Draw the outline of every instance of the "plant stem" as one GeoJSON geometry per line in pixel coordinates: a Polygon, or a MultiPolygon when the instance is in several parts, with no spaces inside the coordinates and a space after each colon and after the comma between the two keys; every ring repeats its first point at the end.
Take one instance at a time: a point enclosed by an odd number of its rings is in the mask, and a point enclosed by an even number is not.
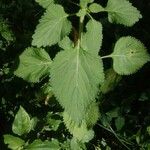
{"type": "Polygon", "coordinates": [[[107,56],[102,56],[101,59],[109,58],[113,56],[111,55],[105,55],[107,56]]]}
{"type": "Polygon", "coordinates": [[[79,34],[78,43],[77,46],[79,50],[80,46],[82,39],[82,34],[83,28],[84,16],[82,17],[80,17],[79,28],[79,34]]]}
{"type": "Polygon", "coordinates": [[[109,124],[109,128],[107,128],[99,124],[97,124],[97,125],[111,133],[116,137],[121,144],[129,150],[131,149],[125,144],[126,142],[118,137],[118,136],[109,124]]]}

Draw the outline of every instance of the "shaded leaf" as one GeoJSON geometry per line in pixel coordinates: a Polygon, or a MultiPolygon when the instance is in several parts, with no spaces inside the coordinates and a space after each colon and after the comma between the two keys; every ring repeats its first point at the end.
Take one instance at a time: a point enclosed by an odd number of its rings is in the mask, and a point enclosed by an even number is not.
{"type": "Polygon", "coordinates": [[[125,119],[124,118],[119,116],[119,117],[115,119],[115,125],[118,131],[122,129],[122,128],[125,124],[125,119]]]}
{"type": "Polygon", "coordinates": [[[111,69],[106,70],[105,75],[105,80],[103,84],[101,85],[100,89],[103,94],[105,94],[113,90],[114,90],[114,89],[118,84],[121,79],[121,76],[119,75],[111,68],[111,69]]]}

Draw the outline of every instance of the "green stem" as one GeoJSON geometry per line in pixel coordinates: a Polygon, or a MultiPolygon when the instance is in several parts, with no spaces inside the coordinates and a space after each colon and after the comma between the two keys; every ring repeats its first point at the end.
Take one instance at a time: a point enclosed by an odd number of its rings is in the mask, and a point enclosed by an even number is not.
{"type": "Polygon", "coordinates": [[[126,142],[120,138],[118,136],[109,124],[109,128],[107,128],[99,124],[97,124],[97,125],[111,133],[116,137],[121,144],[129,150],[131,149],[125,144],[126,142]]]}
{"type": "Polygon", "coordinates": [[[80,46],[82,39],[83,25],[84,20],[84,16],[82,17],[80,17],[79,28],[79,34],[78,43],[77,46],[79,50],[80,46]]]}
{"type": "Polygon", "coordinates": [[[121,144],[129,150],[131,149],[118,137],[118,136],[112,128],[113,127],[109,126],[110,129],[114,135],[118,140],[121,144]]]}

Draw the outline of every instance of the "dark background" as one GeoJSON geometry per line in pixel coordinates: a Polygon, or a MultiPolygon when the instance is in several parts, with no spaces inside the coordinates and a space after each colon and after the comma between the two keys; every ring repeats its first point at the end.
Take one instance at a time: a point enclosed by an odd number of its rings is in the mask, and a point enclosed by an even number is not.
{"type": "MultiPolygon", "coordinates": [[[[4,19],[8,20],[10,27],[14,34],[15,40],[7,47],[5,51],[0,50],[0,69],[6,68],[4,66],[9,69],[9,73],[5,74],[0,74],[0,98],[1,96],[0,105],[0,134],[1,138],[0,143],[0,149],[3,150],[7,149],[4,145],[2,135],[7,133],[12,134],[11,127],[15,114],[20,106],[21,105],[26,109],[29,114],[35,115],[42,118],[50,108],[49,106],[45,106],[43,101],[37,99],[35,92],[37,94],[42,84],[30,84],[23,80],[14,76],[13,72],[17,66],[18,62],[18,57],[25,48],[31,46],[32,35],[34,31],[39,19],[44,11],[39,5],[32,0],[0,0],[0,14],[4,19]]],[[[107,94],[103,97],[104,100],[102,104],[103,109],[104,113],[108,111],[113,108],[119,107],[121,111],[121,115],[125,116],[126,122],[123,132],[126,132],[128,137],[134,136],[140,128],[145,141],[149,139],[149,136],[145,133],[146,127],[150,125],[150,63],[148,63],[140,70],[135,74],[128,76],[124,76],[118,86],[114,91],[107,94]],[[146,95],[148,100],[140,101],[141,95],[146,95]],[[127,109],[130,112],[126,112],[127,109]]],[[[133,5],[138,8],[143,16],[141,20],[132,27],[127,28],[121,25],[110,24],[107,19],[107,14],[97,14],[93,16],[97,19],[101,21],[103,25],[103,32],[104,36],[102,49],[100,53],[102,55],[106,55],[111,53],[114,44],[119,37],[129,35],[133,36],[142,41],[147,48],[150,54],[150,0],[132,0],[133,5]]],[[[97,141],[103,137],[105,138],[109,145],[113,150],[125,149],[115,138],[115,137],[103,129],[102,129],[97,125],[95,126],[96,136],[92,142],[97,144],[97,141]]],[[[79,8],[73,5],[66,0],[63,0],[62,4],[67,12],[76,12],[79,8]]],[[[46,49],[53,58],[58,50],[58,46],[54,46],[46,49]]],[[[78,18],[72,18],[73,26],[78,28],[78,18]]],[[[111,65],[111,60],[104,60],[105,66],[108,69],[111,65]]],[[[133,140],[135,144],[131,146],[131,149],[139,150],[139,145],[133,140]]],[[[105,0],[101,3],[104,7],[107,1],[105,0]]],[[[97,4],[100,1],[96,0],[97,4]]],[[[113,127],[113,121],[112,124],[113,127]]]]}

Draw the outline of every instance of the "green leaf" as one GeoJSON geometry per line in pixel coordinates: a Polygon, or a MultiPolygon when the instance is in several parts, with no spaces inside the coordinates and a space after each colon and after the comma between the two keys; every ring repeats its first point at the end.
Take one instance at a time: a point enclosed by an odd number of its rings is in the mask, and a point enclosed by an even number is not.
{"type": "Polygon", "coordinates": [[[114,63],[113,64],[114,70],[119,74],[124,75],[128,75],[134,73],[143,66],[146,62],[150,61],[150,57],[146,49],[142,43],[138,40],[132,37],[128,36],[127,37],[123,37],[119,39],[115,45],[114,52],[110,55],[113,59],[114,63]]]}
{"type": "Polygon", "coordinates": [[[89,10],[93,13],[97,13],[105,10],[101,5],[96,3],[92,3],[89,7],[89,10]]]}
{"type": "Polygon", "coordinates": [[[37,124],[38,120],[38,118],[36,117],[34,117],[30,120],[31,130],[34,130],[37,124]]]}
{"type": "Polygon", "coordinates": [[[30,132],[31,130],[31,123],[30,118],[28,114],[24,109],[24,108],[20,106],[20,108],[15,117],[12,127],[12,131],[16,134],[20,136],[24,134],[26,134],[30,132]]]}
{"type": "Polygon", "coordinates": [[[110,119],[111,121],[112,119],[113,118],[117,118],[119,116],[119,112],[120,108],[118,107],[115,108],[106,113],[107,115],[110,119]]]}
{"type": "Polygon", "coordinates": [[[140,18],[142,18],[142,16],[138,10],[136,9],[138,8],[133,7],[131,3],[129,1],[125,0],[108,0],[107,6],[106,6],[105,10],[108,11],[108,18],[111,23],[123,24],[123,25],[127,26],[131,26],[135,24],[135,23],[139,21],[140,18]]]}
{"type": "Polygon", "coordinates": [[[18,68],[14,73],[15,75],[24,79],[30,82],[39,82],[40,78],[47,75],[49,72],[51,64],[51,60],[47,52],[43,49],[30,47],[31,48],[28,48],[21,54],[19,58],[20,58],[20,62],[18,68]]]}
{"type": "Polygon", "coordinates": [[[103,94],[105,94],[113,90],[114,90],[114,89],[118,84],[121,79],[121,76],[116,73],[111,67],[110,69],[106,70],[105,75],[105,80],[103,84],[101,85],[100,89],[103,94]]]}
{"type": "Polygon", "coordinates": [[[84,142],[89,142],[94,136],[94,131],[90,129],[87,128],[87,125],[84,119],[80,125],[79,125],[75,122],[73,121],[70,115],[66,112],[64,112],[63,116],[64,122],[66,126],[69,131],[73,136],[73,138],[74,138],[81,142],[86,143],[84,142]]]}
{"type": "Polygon", "coordinates": [[[48,8],[52,3],[53,5],[54,0],[35,0],[38,4],[39,2],[39,6],[40,5],[44,8],[48,8]]]}
{"type": "Polygon", "coordinates": [[[84,50],[86,50],[90,53],[94,54],[98,54],[99,51],[101,47],[102,43],[103,36],[102,31],[102,27],[101,23],[93,19],[92,19],[87,23],[86,27],[87,31],[83,36],[81,46],[84,50]]]}
{"type": "Polygon", "coordinates": [[[80,0],[80,5],[82,8],[86,8],[87,7],[88,3],[91,3],[95,0],[80,0]]]}
{"type": "Polygon", "coordinates": [[[69,50],[72,49],[73,45],[73,43],[69,38],[67,35],[66,37],[64,37],[62,41],[59,42],[59,46],[63,49],[65,50],[69,50]]]}
{"type": "Polygon", "coordinates": [[[49,6],[45,13],[40,20],[40,23],[38,24],[34,34],[33,37],[32,45],[39,47],[44,46],[50,46],[57,43],[58,42],[62,40],[62,38],[69,34],[71,30],[71,23],[67,20],[68,14],[66,14],[62,6],[54,4],[53,4],[49,6]]]}
{"type": "Polygon", "coordinates": [[[88,53],[82,49],[78,49],[74,48],[76,49],[70,49],[70,51],[64,51],[59,53],[54,60],[53,64],[52,65],[51,72],[52,88],[55,95],[60,103],[71,116],[74,121],[78,123],[82,122],[81,121],[85,116],[85,114],[90,103],[93,102],[98,91],[98,85],[104,81],[103,65],[101,60],[98,56],[88,53]]]}
{"type": "Polygon", "coordinates": [[[119,117],[115,119],[115,125],[117,129],[117,131],[120,131],[125,124],[125,119],[123,117],[119,117]]]}
{"type": "Polygon", "coordinates": [[[97,121],[99,117],[99,109],[97,103],[93,102],[94,103],[89,104],[86,114],[85,119],[83,119],[81,124],[79,124],[72,120],[71,116],[66,112],[63,113],[64,124],[65,124],[70,133],[73,134],[73,138],[77,139],[79,141],[84,143],[89,141],[93,138],[94,134],[93,130],[91,130],[93,126],[94,126],[97,121]]]}
{"type": "Polygon", "coordinates": [[[44,141],[44,142],[40,140],[35,140],[35,141],[26,147],[25,150],[60,150],[60,147],[58,142],[52,141],[44,141]]]}
{"type": "Polygon", "coordinates": [[[47,116],[46,117],[46,124],[48,124],[48,129],[49,131],[54,130],[52,131],[57,131],[59,127],[62,122],[63,121],[58,118],[61,117],[57,115],[52,113],[53,112],[48,112],[47,116]]]}
{"type": "Polygon", "coordinates": [[[20,150],[24,148],[22,148],[25,143],[25,141],[17,137],[10,135],[6,134],[5,136],[4,134],[4,143],[7,144],[8,144],[8,148],[10,148],[12,150],[20,150]]]}
{"type": "Polygon", "coordinates": [[[150,126],[148,126],[147,129],[148,134],[150,135],[150,126]]]}
{"type": "Polygon", "coordinates": [[[74,138],[72,139],[71,140],[70,145],[70,149],[73,150],[87,150],[86,147],[87,146],[83,143],[74,138]]]}
{"type": "Polygon", "coordinates": [[[87,13],[87,10],[85,9],[80,9],[78,13],[76,14],[79,18],[80,17],[84,18],[87,13]]]}
{"type": "Polygon", "coordinates": [[[3,38],[8,42],[10,42],[14,40],[14,36],[12,32],[12,29],[11,31],[8,23],[8,22],[4,20],[1,18],[0,19],[0,33],[3,38]]]}
{"type": "Polygon", "coordinates": [[[86,113],[85,120],[85,121],[87,125],[88,129],[92,128],[96,123],[100,117],[99,108],[97,103],[95,102],[92,103],[91,102],[86,113]]]}

